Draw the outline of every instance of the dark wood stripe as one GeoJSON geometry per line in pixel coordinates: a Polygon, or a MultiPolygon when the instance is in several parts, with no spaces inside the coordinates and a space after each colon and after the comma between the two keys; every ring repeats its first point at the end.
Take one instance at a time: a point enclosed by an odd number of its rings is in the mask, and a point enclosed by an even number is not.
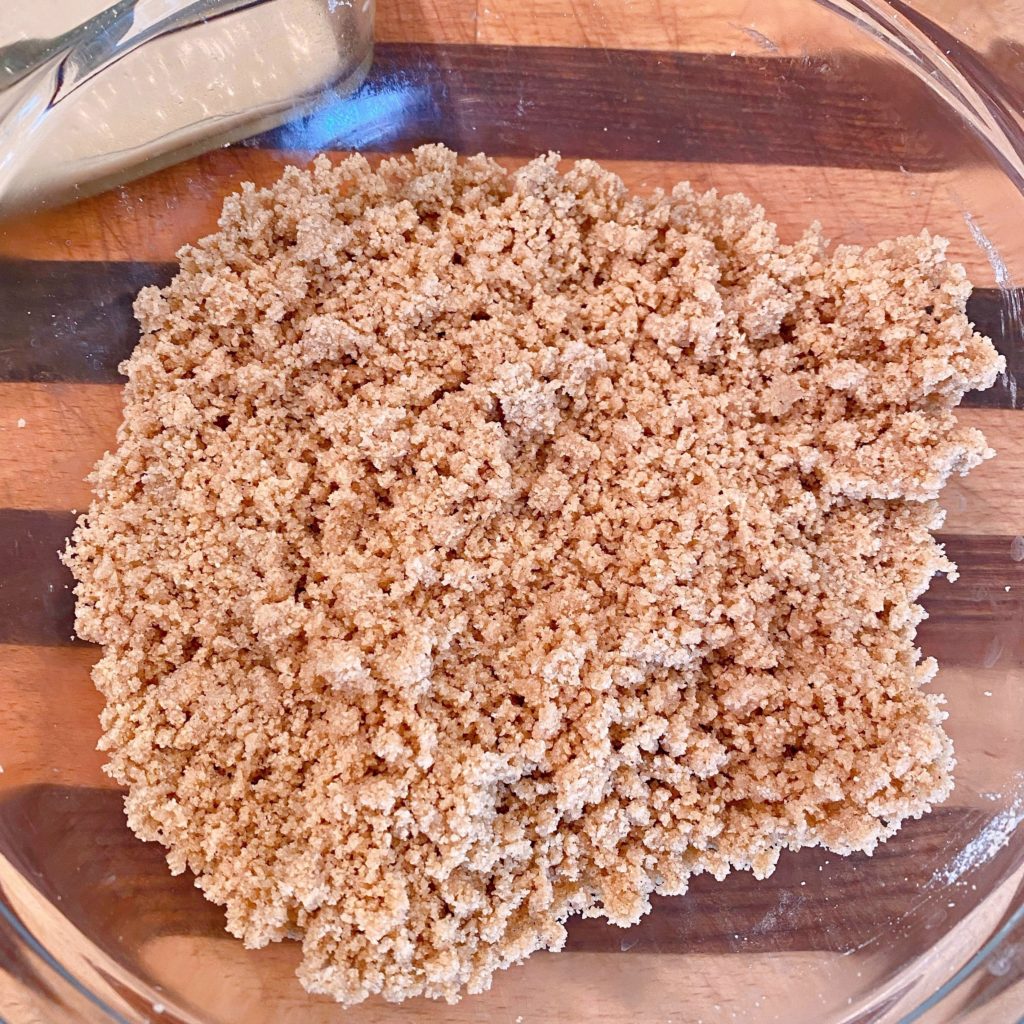
{"type": "Polygon", "coordinates": [[[937,101],[929,89],[895,64],[854,53],[807,58],[560,47],[387,43],[379,45],[369,77],[356,96],[343,98],[308,116],[242,144],[305,151],[329,148],[400,150],[422,143],[440,141],[459,151],[531,155],[553,149],[567,156],[875,168],[916,171],[936,170],[984,159],[980,144],[969,139],[953,111],[937,101]]]}
{"type": "Polygon", "coordinates": [[[924,652],[937,658],[942,665],[1008,669],[1024,666],[1024,561],[1015,560],[1017,545],[1013,537],[994,535],[939,534],[948,554],[959,567],[960,578],[953,584],[944,577],[936,578],[921,602],[930,615],[918,629],[918,642],[924,652]]]}
{"type": "MultiPolygon", "coordinates": [[[[878,921],[887,921],[886,942],[897,940],[909,913],[943,914],[950,925],[970,911],[971,899],[957,899],[953,909],[946,904],[957,895],[933,883],[933,877],[996,812],[942,807],[919,821],[910,822],[871,858],[859,854],[845,859],[817,849],[783,854],[775,874],[761,883],[745,872],[736,872],[720,883],[706,876],[696,878],[686,896],[655,899],[652,913],[633,929],[622,930],[599,920],[571,920],[568,952],[672,954],[742,952],[844,951],[878,936],[878,921]],[[865,885],[871,886],[871,901],[861,901],[865,885]]],[[[0,800],[0,815],[4,828],[19,839],[8,852],[15,866],[42,887],[43,897],[59,897],[62,912],[74,926],[111,928],[110,943],[137,950],[154,935],[225,938],[223,910],[205,900],[195,888],[191,874],[171,876],[159,845],[137,841],[125,824],[121,794],[117,790],[37,784],[6,792],[0,800]],[[111,908],[131,905],[131,915],[115,914],[111,908]],[[91,838],[87,845],[70,839],[83,834],[91,838]]],[[[969,880],[981,887],[998,877],[999,857],[971,871],[969,880]]]]}
{"type": "MultiPolygon", "coordinates": [[[[970,900],[958,900],[958,907],[949,908],[950,893],[933,883],[934,872],[944,867],[997,810],[981,812],[957,808],[939,808],[920,820],[907,822],[901,831],[869,857],[859,854],[844,858],[816,848],[782,854],[775,874],[760,882],[747,872],[733,872],[721,883],[706,875],[695,878],[684,897],[655,897],[650,915],[625,932],[597,920],[572,920],[567,951],[679,954],[766,953],[812,951],[842,951],[860,946],[866,941],[881,942],[878,921],[889,922],[884,941],[892,944],[920,913],[934,914],[939,907],[949,915],[948,924],[959,920],[970,911],[970,900]],[[863,900],[866,886],[870,887],[871,900],[863,900]]],[[[977,885],[997,876],[997,864],[987,863],[970,876],[977,885]]]]}
{"type": "MultiPolygon", "coordinates": [[[[108,383],[120,380],[116,366],[130,353],[139,333],[132,312],[132,301],[140,288],[149,284],[166,285],[176,269],[173,263],[98,261],[36,261],[0,260],[0,381],[64,381],[108,383]]],[[[1016,388],[1010,381],[1024,378],[1024,346],[1020,346],[1020,311],[1024,306],[1024,288],[1007,291],[991,288],[975,289],[967,309],[978,329],[992,338],[1008,360],[1010,375],[988,392],[968,395],[964,404],[971,407],[1015,408],[1016,388]]]]}
{"type": "Polygon", "coordinates": [[[930,589],[924,603],[934,601],[942,608],[955,609],[957,617],[969,616],[971,608],[978,609],[997,596],[1005,593],[1004,586],[1010,586],[1013,599],[1024,601],[1024,593],[1015,593],[1024,583],[1024,561],[1018,560],[1019,540],[1013,536],[985,535],[939,532],[936,537],[944,544],[947,555],[960,566],[960,578],[952,584],[944,577],[939,577],[930,589]]]}
{"type": "Polygon", "coordinates": [[[964,397],[963,406],[975,408],[994,408],[1011,409],[1024,407],[1024,393],[1018,395],[1018,382],[1024,382],[1024,345],[1021,340],[1024,329],[1024,288],[1001,289],[997,288],[975,288],[968,302],[967,312],[978,331],[992,339],[997,348],[1006,358],[1007,372],[1000,377],[992,388],[984,392],[971,392],[964,397]]]}
{"type": "MultiPolygon", "coordinates": [[[[1014,561],[1011,551],[1013,537],[967,535],[942,535],[947,551],[960,567],[961,578],[953,585],[943,578],[936,579],[923,602],[930,615],[918,632],[921,648],[944,664],[989,667],[995,657],[1001,666],[1024,664],[1024,562],[1014,561]]],[[[74,604],[70,576],[57,557],[74,525],[75,517],[69,512],[0,509],[0,615],[0,643],[44,645],[72,643],[74,604]]]]}
{"type": "Polygon", "coordinates": [[[70,513],[33,510],[0,509],[0,643],[42,645],[82,643],[74,637],[74,614],[73,579],[58,557],[74,527],[75,516],[70,513]]]}
{"type": "Polygon", "coordinates": [[[2,260],[0,270],[0,381],[54,381],[111,382],[120,380],[116,366],[130,354],[138,338],[138,328],[131,311],[134,298],[144,285],[168,283],[176,270],[176,263],[2,260]]]}

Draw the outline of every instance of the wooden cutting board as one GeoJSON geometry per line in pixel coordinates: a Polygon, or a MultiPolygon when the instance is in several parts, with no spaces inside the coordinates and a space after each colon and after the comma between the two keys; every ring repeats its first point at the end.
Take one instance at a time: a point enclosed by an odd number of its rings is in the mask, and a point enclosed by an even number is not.
{"type": "MultiPolygon", "coordinates": [[[[92,199],[0,225],[0,722],[7,793],[17,786],[25,821],[37,821],[34,856],[45,860],[71,786],[77,814],[106,844],[143,909],[127,930],[153,927],[143,910],[180,899],[185,910],[161,925],[180,935],[219,936],[222,913],[164,874],[158,852],[134,841],[123,827],[118,796],[99,773],[100,756],[93,751],[99,702],[87,675],[98,652],[72,638],[73,599],[56,554],[90,496],[83,476],[112,441],[120,416],[120,363],[137,339],[130,301],[141,286],[170,279],[178,247],[213,229],[222,197],[245,180],[267,183],[302,149],[400,151],[423,141],[442,141],[461,151],[487,151],[513,165],[546,150],[598,158],[639,190],[684,180],[748,194],[763,202],[786,236],[793,237],[816,215],[836,241],[861,243],[931,227],[950,238],[951,256],[964,262],[977,285],[969,313],[1009,358],[1011,371],[1022,370],[1020,341],[1008,324],[992,266],[950,185],[968,176],[990,205],[977,216],[993,218],[1011,196],[980,150],[950,151],[935,144],[936,123],[920,124],[930,95],[913,85],[892,96],[870,58],[847,51],[838,70],[803,53],[800,42],[810,31],[841,46],[850,38],[830,17],[808,27],[804,4],[789,33],[762,34],[752,2],[726,0],[712,17],[689,16],[684,3],[658,3],[641,19],[622,2],[567,3],[556,0],[381,0],[376,63],[367,84],[353,101],[237,146],[210,153],[92,199]],[[25,691],[37,691],[38,716],[25,720],[25,691]],[[32,766],[51,762],[44,787],[32,766]]],[[[969,396],[961,418],[985,430],[1000,456],[947,490],[944,541],[962,571],[959,583],[935,582],[925,602],[931,615],[919,631],[922,647],[942,662],[941,685],[996,724],[1013,680],[1024,683],[1024,422],[1012,376],[986,394],[969,396]]],[[[754,907],[771,907],[828,859],[809,850],[762,884],[738,874],[723,886],[700,879],[686,900],[661,900],[655,914],[628,935],[593,921],[574,924],[570,948],[578,953],[641,952],[664,954],[816,950],[840,943],[825,894],[809,887],[785,929],[736,938],[754,907]]],[[[955,804],[914,825],[879,853],[872,865],[882,912],[920,887],[963,804],[955,804]]],[[[832,895],[857,892],[859,860],[832,865],[832,895]]],[[[75,878],[84,919],[104,895],[99,874],[90,886],[75,878]]]]}

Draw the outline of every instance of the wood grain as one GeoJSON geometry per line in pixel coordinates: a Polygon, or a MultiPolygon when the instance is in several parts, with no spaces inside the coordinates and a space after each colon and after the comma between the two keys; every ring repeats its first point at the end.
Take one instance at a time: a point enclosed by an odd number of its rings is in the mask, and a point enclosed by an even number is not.
{"type": "Polygon", "coordinates": [[[117,428],[121,420],[121,384],[80,385],[67,383],[21,384],[0,383],[0,507],[15,509],[47,508],[64,510],[87,507],[91,492],[85,478],[101,454],[113,446],[117,428]]]}
{"type": "Polygon", "coordinates": [[[674,50],[721,54],[795,55],[863,44],[856,27],[817,6],[794,3],[767,5],[751,0],[719,0],[713,5],[696,5],[669,0],[645,3],[642,8],[616,0],[479,0],[476,11],[476,42],[494,44],[674,50]]]}
{"type": "MultiPolygon", "coordinates": [[[[928,690],[946,696],[948,716],[945,727],[953,741],[957,759],[955,774],[956,788],[948,803],[958,808],[970,808],[987,813],[1000,810],[1000,799],[1011,804],[1022,789],[1020,770],[1020,724],[1024,717],[1024,665],[1006,663],[1011,660],[1004,647],[991,667],[944,664],[928,690]]],[[[1010,628],[1020,628],[1018,619],[1010,628]]]]}
{"type": "MultiPolygon", "coordinates": [[[[97,718],[103,702],[93,685],[89,674],[100,653],[97,647],[82,643],[71,645],[0,644],[0,788],[39,783],[81,787],[114,787],[100,769],[105,758],[94,748],[101,732],[97,718]]],[[[946,725],[958,751],[957,787],[948,807],[993,813],[992,792],[1012,794],[1018,786],[1015,752],[1020,739],[1016,728],[1024,711],[1024,664],[1010,664],[1012,652],[991,666],[945,664],[929,690],[946,695],[950,717],[946,725]]]]}
{"type": "MultiPolygon", "coordinates": [[[[652,0],[639,9],[635,3],[621,0],[377,0],[376,38],[382,42],[418,42],[477,43],[595,48],[672,49],[708,53],[791,54],[863,48],[868,43],[862,30],[821,6],[790,0],[767,5],[751,0],[717,0],[713,5],[685,3],[674,0],[652,0]]],[[[931,0],[920,8],[919,23],[927,25],[926,17],[943,26],[957,39],[966,40],[993,67],[993,52],[1001,44],[1008,59],[1019,53],[1024,27],[1001,13],[998,5],[964,5],[962,0],[931,0]]],[[[1015,61],[1008,61],[1004,71],[1009,77],[1017,70],[1015,61]]],[[[950,46],[940,29],[935,40],[950,46]]],[[[907,7],[904,14],[912,18],[915,12],[907,7]]]]}
{"type": "Polygon", "coordinates": [[[374,33],[376,43],[405,42],[427,42],[469,44],[477,41],[478,3],[474,0],[377,0],[374,33]]]}
{"type": "Polygon", "coordinates": [[[720,0],[711,8],[665,0],[645,4],[641,13],[635,5],[617,0],[377,0],[376,37],[379,42],[485,43],[497,45],[519,45],[670,50],[730,54],[796,54],[849,45],[860,41],[852,24],[812,6],[797,3],[777,4],[770,11],[752,0],[720,0]]]}
{"type": "MultiPolygon", "coordinates": [[[[1013,537],[941,534],[950,555],[959,566],[961,579],[953,585],[940,576],[922,601],[930,616],[919,628],[918,641],[924,651],[946,665],[989,667],[996,663],[1007,666],[1024,665],[1024,562],[1013,560],[1013,537]]],[[[70,576],[57,557],[75,523],[70,512],[0,509],[0,562],[5,571],[0,577],[0,643],[31,645],[81,643],[73,638],[74,603],[70,576]]]]}
{"type": "MultiPolygon", "coordinates": [[[[633,191],[648,192],[688,179],[700,188],[716,188],[721,192],[743,192],[763,205],[786,239],[794,239],[816,218],[833,243],[868,244],[901,234],[916,234],[926,227],[950,240],[949,258],[964,264],[976,286],[992,287],[997,283],[988,255],[978,244],[964,215],[965,209],[992,236],[1008,265],[1024,262],[1024,234],[998,229],[1006,209],[1012,207],[1016,194],[1007,178],[992,167],[917,174],[871,169],[812,166],[610,160],[605,162],[633,191]]],[[[99,196],[0,224],[0,256],[16,260],[172,261],[180,247],[214,231],[223,198],[249,179],[262,187],[277,179],[286,164],[302,157],[286,151],[227,148],[208,153],[99,196]]],[[[512,169],[525,162],[525,157],[503,156],[501,161],[512,169]]],[[[380,155],[368,154],[374,163],[380,155]]]]}
{"type": "Polygon", "coordinates": [[[249,146],[296,150],[344,149],[403,150],[427,141],[440,141],[459,151],[530,155],[556,148],[568,156],[629,160],[643,159],[876,168],[892,170],[931,171],[990,163],[990,157],[950,108],[939,103],[929,87],[894,64],[852,52],[839,61],[814,57],[777,57],[559,47],[384,43],[377,48],[375,64],[360,92],[244,143],[249,146]]]}
{"type": "MultiPolygon", "coordinates": [[[[66,510],[87,508],[91,494],[85,478],[98,458],[113,446],[121,417],[121,385],[114,383],[0,382],[0,508],[66,510]]],[[[959,414],[962,423],[982,429],[998,452],[997,458],[980,466],[966,477],[953,477],[943,495],[943,504],[947,511],[945,530],[950,533],[1012,535],[1024,532],[1024,493],[1018,483],[1024,476],[1024,422],[1016,410],[988,408],[962,408],[959,414]]]]}
{"type": "MultiPolygon", "coordinates": [[[[256,953],[214,938],[166,935],[153,938],[145,950],[147,963],[158,976],[188,978],[189,991],[214,1020],[242,1019],[249,1024],[404,1024],[579,1024],[582,1019],[591,1024],[747,1024],[778,1015],[778,1020],[800,1024],[848,1020],[849,1000],[873,1001],[882,941],[862,954],[847,956],[833,950],[751,954],[741,957],[697,953],[675,956],[654,953],[622,958],[617,952],[537,954],[522,965],[497,975],[490,991],[442,1008],[426,1000],[412,1000],[397,1008],[376,998],[343,1012],[314,997],[282,999],[270,1006],[261,994],[284,988],[299,962],[295,944],[276,944],[256,953]]],[[[960,963],[940,958],[926,975],[932,987],[919,995],[917,1004],[960,963]]],[[[976,1018],[977,1024],[1006,1024],[1017,1019],[1011,1011],[1005,1016],[976,1018]]],[[[887,953],[895,958],[896,936],[890,934],[887,953]]],[[[631,932],[624,932],[619,941],[628,945],[631,932]]],[[[930,907],[929,912],[941,920],[941,910],[930,907]]]]}
{"type": "Polygon", "coordinates": [[[1024,533],[1024,421],[1017,410],[1003,410],[991,408],[961,408],[958,413],[959,422],[982,430],[997,453],[996,457],[971,471],[966,477],[952,477],[943,493],[941,503],[948,513],[943,529],[948,533],[968,535],[1001,534],[1011,536],[1024,533]]]}
{"type": "MultiPolygon", "coordinates": [[[[878,933],[878,921],[894,923],[911,908],[928,902],[935,865],[951,859],[990,815],[977,811],[943,807],[919,821],[908,822],[902,832],[868,858],[860,854],[845,858],[814,849],[783,855],[776,873],[760,882],[746,872],[736,872],[720,883],[706,876],[695,878],[685,897],[655,897],[652,912],[627,933],[600,920],[572,920],[567,952],[678,955],[832,950],[839,953],[878,933]],[[858,910],[855,904],[868,873],[872,890],[870,905],[858,910]],[[834,913],[841,905],[849,909],[842,916],[834,913]]],[[[95,928],[116,923],[127,949],[138,948],[156,933],[225,939],[222,909],[202,899],[189,876],[170,876],[159,845],[139,842],[125,826],[121,792],[109,787],[75,787],[42,783],[6,789],[0,796],[0,818],[5,828],[25,838],[14,857],[39,872],[48,888],[63,895],[61,908],[72,924],[95,928]],[[133,914],[116,913],[112,904],[128,901],[133,914]],[[73,841],[72,837],[84,834],[94,837],[88,846],[73,841]]]]}
{"type": "Polygon", "coordinates": [[[116,367],[132,350],[139,336],[132,312],[132,304],[140,288],[148,284],[167,284],[176,269],[172,264],[129,262],[22,261],[8,260],[0,264],[0,380],[113,382],[121,379],[116,367]]]}
{"type": "Polygon", "coordinates": [[[31,645],[84,645],[73,636],[74,614],[73,579],[58,559],[74,524],[74,516],[66,512],[26,511],[0,508],[0,644],[31,645]]]}
{"type": "MultiPolygon", "coordinates": [[[[137,262],[0,260],[0,307],[5,315],[0,321],[0,381],[67,381],[109,383],[121,380],[116,367],[131,351],[139,335],[132,312],[132,300],[143,285],[168,283],[175,270],[174,264],[137,262]]],[[[1016,379],[1024,379],[1024,346],[1019,345],[1019,310],[1024,303],[1024,289],[1004,291],[978,288],[969,301],[968,312],[980,331],[990,336],[1007,357],[1009,373],[987,392],[968,394],[964,404],[971,407],[1014,408],[1024,397],[1017,394],[1016,379]]]]}
{"type": "Polygon", "coordinates": [[[944,577],[935,578],[921,601],[929,616],[919,627],[917,637],[920,648],[928,655],[936,657],[941,665],[987,669],[997,666],[1004,669],[1024,666],[1024,563],[1014,559],[1018,543],[1014,537],[987,536],[940,533],[939,538],[959,568],[960,578],[952,584],[944,577]]]}
{"type": "Polygon", "coordinates": [[[3,768],[2,783],[6,787],[45,781],[48,785],[117,788],[101,770],[106,757],[95,749],[100,733],[98,718],[104,700],[91,683],[90,670],[99,656],[99,649],[90,645],[34,646],[0,644],[0,764],[3,768]]]}

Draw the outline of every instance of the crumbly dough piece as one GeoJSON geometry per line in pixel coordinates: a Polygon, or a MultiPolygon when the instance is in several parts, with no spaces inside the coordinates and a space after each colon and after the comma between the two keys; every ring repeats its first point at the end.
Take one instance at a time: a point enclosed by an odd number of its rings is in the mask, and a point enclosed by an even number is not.
{"type": "Polygon", "coordinates": [[[650,893],[682,893],[694,872],[772,871],[781,850],[821,844],[834,852],[868,851],[950,792],[952,756],[938,697],[920,692],[937,667],[914,646],[920,596],[934,573],[955,570],[929,532],[942,520],[935,500],[945,480],[994,454],[952,411],[966,390],[990,387],[1003,361],[964,316],[969,283],[930,235],[828,251],[815,228],[791,245],[745,196],[695,192],[688,184],[644,199],[589,160],[560,175],[551,154],[510,175],[493,161],[428,146],[372,169],[361,156],[286,170],[277,184],[228,197],[216,233],[179,252],[181,271],[167,289],[144,288],[135,305],[144,336],[130,359],[119,445],[94,470],[95,499],[65,555],[78,580],[78,634],[105,647],[94,677],[105,698],[102,745],[138,836],[165,844],[173,872],[189,870],[250,947],[293,936],[303,941],[302,984],[346,1003],[483,991],[495,970],[564,943],[566,916],[578,912],[629,926],[648,910],[650,893]]]}

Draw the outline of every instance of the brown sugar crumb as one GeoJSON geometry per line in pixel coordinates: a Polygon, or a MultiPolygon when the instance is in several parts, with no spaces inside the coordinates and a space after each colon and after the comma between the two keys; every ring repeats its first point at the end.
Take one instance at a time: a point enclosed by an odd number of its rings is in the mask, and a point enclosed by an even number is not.
{"type": "Polygon", "coordinates": [[[748,199],[679,187],[640,198],[590,160],[560,175],[552,154],[510,174],[493,161],[428,146],[372,170],[361,156],[286,170],[277,184],[228,197],[217,233],[180,252],[181,272],[166,289],[145,288],[135,304],[144,335],[130,360],[119,445],[94,470],[95,499],[65,556],[78,579],[78,634],[106,647],[96,672],[110,776],[126,786],[129,824],[227,911],[228,929],[254,947],[291,936],[303,941],[302,985],[345,1002],[481,992],[497,969],[563,944],[573,912],[631,925],[648,910],[650,893],[681,893],[696,872],[770,874],[781,850],[820,845],[838,853],[869,850],[950,792],[952,757],[938,697],[920,692],[937,667],[914,647],[922,594],[934,573],[955,571],[930,532],[942,519],[935,500],[946,479],[993,455],[978,431],[958,425],[952,410],[967,390],[990,387],[1003,362],[963,313],[970,285],[930,235],[828,251],[815,228],[791,245],[748,199]]]}

